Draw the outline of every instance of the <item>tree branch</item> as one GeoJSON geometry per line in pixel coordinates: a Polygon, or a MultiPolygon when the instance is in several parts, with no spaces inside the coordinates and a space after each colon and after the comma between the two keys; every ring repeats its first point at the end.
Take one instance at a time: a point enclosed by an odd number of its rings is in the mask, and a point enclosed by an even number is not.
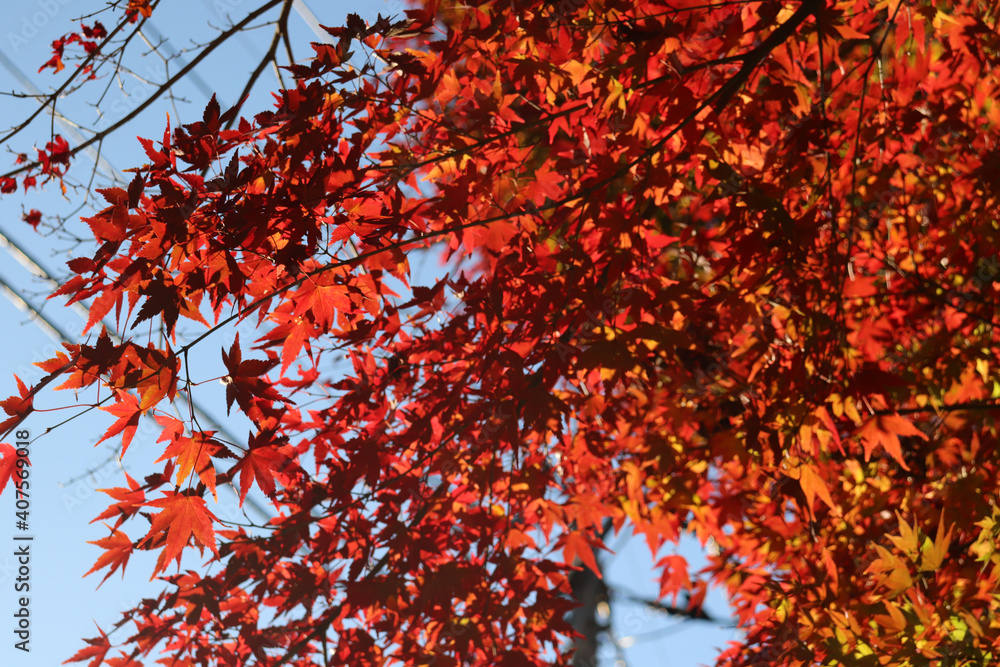
{"type": "MultiPolygon", "coordinates": [[[[230,37],[265,12],[280,4],[290,0],[269,0],[266,4],[249,14],[241,21],[223,33],[204,48],[195,58],[161,86],[127,115],[105,130],[95,133],[92,137],[68,151],[69,157],[73,156],[121,128],[136,117],[192,70],[213,51],[230,37]]],[[[40,161],[34,161],[1,175],[0,178],[9,178],[33,169],[40,165],[40,161]]],[[[27,124],[38,115],[48,104],[48,101],[28,119],[27,124]]],[[[5,137],[0,138],[0,144],[14,134],[10,133],[5,137]]],[[[17,132],[24,128],[16,128],[17,132]]],[[[61,91],[67,84],[59,89],[61,91]]]]}

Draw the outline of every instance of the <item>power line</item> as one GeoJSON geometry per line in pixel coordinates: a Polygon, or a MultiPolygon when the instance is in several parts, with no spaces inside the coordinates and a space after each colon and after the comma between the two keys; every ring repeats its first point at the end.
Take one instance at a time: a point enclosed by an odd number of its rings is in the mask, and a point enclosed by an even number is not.
{"type": "MultiPolygon", "coordinates": [[[[60,325],[55,323],[40,312],[32,303],[30,299],[14,288],[0,276],[0,289],[12,304],[19,309],[30,314],[32,321],[56,341],[68,343],[73,343],[76,339],[71,335],[60,325]]],[[[186,390],[189,404],[197,419],[205,422],[210,427],[221,433],[224,437],[233,442],[238,442],[237,438],[230,434],[227,429],[200,408],[194,400],[190,390],[186,390]]],[[[269,521],[272,517],[253,497],[247,497],[244,502],[249,505],[263,517],[269,521]]],[[[121,344],[122,339],[112,332],[108,331],[109,337],[117,344],[121,344]]],[[[11,243],[6,237],[0,234],[4,246],[10,248],[11,243]]],[[[237,496],[240,496],[233,483],[229,481],[228,485],[237,496]]],[[[12,246],[15,252],[23,255],[23,251],[18,246],[12,246]]],[[[51,278],[46,275],[46,279],[53,282],[51,278]]]]}
{"type": "Polygon", "coordinates": [[[66,335],[65,331],[53,323],[44,318],[38,316],[37,313],[24,296],[0,275],[0,289],[11,303],[18,309],[31,315],[34,322],[40,328],[52,339],[57,342],[64,340],[66,335]]]}
{"type": "MultiPolygon", "coordinates": [[[[16,64],[8,58],[2,49],[0,49],[0,64],[15,78],[25,91],[40,98],[45,96],[41,90],[37,88],[16,64]]],[[[88,146],[85,151],[95,164],[108,178],[115,182],[121,183],[126,182],[106,159],[101,156],[93,146],[88,146]]],[[[53,105],[54,121],[60,125],[75,144],[79,145],[85,143],[85,139],[81,133],[59,113],[55,109],[53,105]]]]}
{"type": "MultiPolygon", "coordinates": [[[[55,340],[68,343],[77,343],[76,337],[60,325],[45,316],[32,304],[31,300],[0,277],[0,290],[9,301],[20,310],[29,312],[33,323],[55,340]]],[[[20,264],[32,274],[53,288],[58,288],[59,284],[32,253],[0,231],[0,245],[20,264]]],[[[0,48],[0,63],[31,95],[42,96],[41,92],[15,63],[14,64],[0,48]]],[[[197,419],[204,422],[232,442],[240,441],[199,406],[188,391],[189,404],[197,419]]],[[[85,151],[107,178],[118,183],[125,182],[113,165],[90,145],[85,151]]],[[[54,112],[57,123],[66,130],[67,135],[78,145],[84,142],[82,134],[59,114],[54,112]]],[[[244,501],[268,521],[273,517],[255,499],[249,497],[244,501]]],[[[89,317],[89,311],[83,303],[75,302],[69,306],[86,321],[89,317]]],[[[109,335],[116,344],[121,344],[122,339],[105,325],[109,335]]],[[[208,90],[200,76],[196,85],[204,91],[208,90]]],[[[229,483],[235,493],[239,494],[233,485],[229,483]]]]}

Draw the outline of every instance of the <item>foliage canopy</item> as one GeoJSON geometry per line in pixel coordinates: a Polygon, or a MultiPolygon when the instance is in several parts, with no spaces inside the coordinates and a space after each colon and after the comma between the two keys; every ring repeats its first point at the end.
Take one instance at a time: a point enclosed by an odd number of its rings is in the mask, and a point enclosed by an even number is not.
{"type": "MultiPolygon", "coordinates": [[[[101,407],[114,419],[104,436],[128,446],[141,419],[159,424],[162,467],[107,493],[113,502],[99,518],[109,527],[94,572],[116,573],[136,550],[156,551],[163,592],[124,615],[125,638],[114,644],[103,632],[74,658],[90,665],[136,665],[149,653],[168,665],[536,665],[561,659],[573,568],[595,569],[605,527],[633,526],[655,553],[687,532],[714,544],[706,571],[692,574],[677,555],[660,559],[661,596],[697,607],[709,582],[726,590],[746,638],[720,655],[719,665],[988,664],[1000,643],[996,403],[1000,390],[996,330],[999,18],[992,3],[915,0],[761,1],[560,0],[556,2],[428,2],[370,25],[353,15],[307,60],[288,65],[273,108],[251,115],[210,102],[201,120],[141,141],[149,161],[134,168],[130,186],[101,189],[104,206],[86,219],[96,243],[76,260],[58,293],[90,304],[89,338],[43,364],[48,377],[3,402],[8,433],[29,415],[40,387],[102,388],[101,407]],[[218,343],[233,321],[257,321],[259,339],[225,341],[226,408],[246,415],[255,427],[246,442],[233,442],[165,408],[198,395],[199,371],[185,361],[192,348],[218,343]],[[224,482],[270,497],[276,516],[267,526],[236,526],[213,515],[211,497],[224,482]],[[429,250],[461,267],[432,286],[409,285],[411,257],[429,250]],[[212,566],[179,572],[181,556],[194,550],[212,566]]],[[[85,49],[72,78],[99,73],[118,43],[153,11],[148,1],[132,0],[112,31],[93,25],[59,44],[48,67],[58,73],[72,43],[85,49]]],[[[64,179],[79,149],[54,136],[45,148],[2,178],[4,191],[64,179]]],[[[281,10],[272,58],[292,2],[275,0],[254,11],[281,10]]]]}

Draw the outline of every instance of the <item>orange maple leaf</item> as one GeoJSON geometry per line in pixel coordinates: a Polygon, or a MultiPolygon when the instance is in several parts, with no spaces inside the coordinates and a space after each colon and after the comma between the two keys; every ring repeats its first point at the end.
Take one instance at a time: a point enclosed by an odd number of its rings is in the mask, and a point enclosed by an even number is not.
{"type": "Polygon", "coordinates": [[[906,419],[898,414],[892,415],[878,415],[870,419],[863,427],[860,433],[865,453],[865,461],[869,460],[871,452],[877,447],[881,445],[891,457],[899,463],[904,470],[909,470],[903,458],[898,436],[918,436],[927,441],[927,436],[906,419]]]}
{"type": "Polygon", "coordinates": [[[100,408],[119,418],[95,444],[96,445],[120,433],[122,434],[122,450],[120,456],[124,455],[133,438],[138,425],[139,418],[142,412],[138,399],[128,392],[118,392],[118,401],[113,405],[100,408]]]}
{"type": "Polygon", "coordinates": [[[589,540],[586,536],[579,532],[569,532],[564,536],[563,551],[565,562],[571,565],[576,565],[578,561],[583,563],[599,578],[603,578],[601,570],[594,554],[593,547],[598,546],[604,548],[602,542],[589,540]]]}
{"type": "Polygon", "coordinates": [[[106,664],[110,667],[144,667],[141,663],[137,662],[129,655],[122,651],[122,655],[118,657],[106,659],[106,664]]]}
{"type": "MultiPolygon", "coordinates": [[[[197,431],[189,437],[182,435],[183,424],[175,419],[169,417],[157,420],[160,424],[169,424],[157,442],[170,441],[163,454],[156,462],[160,462],[174,457],[178,468],[176,482],[180,486],[194,471],[200,479],[209,489],[217,500],[215,468],[211,459],[217,452],[224,449],[221,444],[212,439],[214,432],[197,431]]],[[[227,449],[223,456],[231,456],[227,449]]]]}
{"type": "Polygon", "coordinates": [[[127,13],[138,12],[145,18],[149,18],[152,12],[152,8],[149,0],[130,0],[127,9],[127,13]]]}
{"type": "Polygon", "coordinates": [[[18,387],[19,394],[0,401],[0,405],[10,417],[0,424],[0,434],[4,434],[18,424],[29,414],[33,411],[33,399],[34,391],[29,389],[17,375],[14,376],[18,387]]]}
{"type": "Polygon", "coordinates": [[[17,458],[16,450],[12,445],[5,443],[0,443],[0,455],[3,455],[0,459],[0,494],[12,476],[15,470],[15,465],[17,458]]]}
{"type": "Polygon", "coordinates": [[[176,559],[179,565],[183,549],[187,546],[192,536],[198,544],[208,548],[218,557],[218,553],[213,526],[213,521],[217,519],[207,508],[204,498],[171,492],[166,497],[153,501],[148,505],[163,508],[153,519],[150,531],[143,541],[150,545],[155,538],[165,534],[166,540],[165,546],[159,557],[152,579],[160,572],[164,571],[171,561],[176,559]]]}
{"type": "Polygon", "coordinates": [[[675,603],[680,592],[687,589],[690,585],[691,581],[688,571],[688,562],[682,555],[670,554],[659,560],[656,564],[656,568],[662,568],[659,597],[663,598],[671,594],[675,603]]]}
{"type": "Polygon", "coordinates": [[[112,528],[112,533],[108,537],[94,541],[89,541],[88,544],[93,544],[105,550],[92,567],[84,576],[88,575],[105,567],[111,567],[98,586],[99,587],[121,566],[123,578],[124,571],[133,549],[133,543],[126,533],[112,528]]]}
{"type": "Polygon", "coordinates": [[[129,488],[120,487],[97,490],[110,496],[118,502],[111,505],[90,523],[118,516],[114,528],[118,528],[127,519],[139,512],[141,508],[145,506],[145,494],[138,483],[129,475],[125,473],[129,488]]]}
{"type": "Polygon", "coordinates": [[[89,659],[91,660],[87,667],[99,667],[104,661],[104,659],[111,646],[110,640],[101,628],[97,626],[101,636],[100,638],[96,638],[84,639],[90,646],[81,649],[72,657],[64,661],[62,664],[74,662],[82,662],[89,659]]]}
{"type": "Polygon", "coordinates": [[[804,464],[798,468],[798,479],[802,492],[806,499],[807,508],[812,516],[812,507],[815,499],[818,497],[837,515],[838,511],[830,494],[828,487],[816,468],[809,464],[804,464]]]}

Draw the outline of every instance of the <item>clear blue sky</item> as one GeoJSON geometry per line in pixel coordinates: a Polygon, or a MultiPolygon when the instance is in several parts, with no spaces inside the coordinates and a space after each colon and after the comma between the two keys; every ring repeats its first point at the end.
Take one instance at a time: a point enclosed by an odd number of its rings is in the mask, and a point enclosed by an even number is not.
{"type": "MultiPolygon", "coordinates": [[[[108,632],[129,606],[160,591],[158,584],[147,580],[155,559],[138,551],[129,563],[125,581],[116,573],[98,590],[101,574],[83,578],[101,551],[85,543],[108,535],[104,526],[88,523],[107,506],[107,497],[96,489],[126,485],[112,444],[93,445],[114,419],[94,411],[35,441],[31,447],[30,526],[27,531],[15,530],[15,497],[9,488],[0,499],[0,664],[16,667],[57,666],[83,646],[81,637],[97,636],[95,621],[108,632]],[[14,534],[33,536],[30,549],[30,655],[14,649],[17,600],[22,594],[14,591],[17,574],[14,534]]],[[[103,145],[106,168],[122,170],[146,161],[135,136],[161,137],[168,112],[174,125],[200,117],[209,91],[216,92],[224,109],[231,105],[249,70],[256,64],[271,33],[269,28],[238,37],[198,68],[202,80],[184,82],[175,103],[161,100],[103,145]]],[[[75,18],[104,4],[77,0],[31,0],[7,6],[0,50],[21,74],[0,67],[0,91],[23,91],[25,81],[45,92],[62,82],[66,73],[36,72],[49,57],[52,40],[76,28],[75,18]]],[[[735,638],[734,631],[692,621],[669,630],[678,621],[635,605],[620,603],[613,606],[613,621],[628,667],[655,665],[686,667],[711,663],[718,647],[735,638]]],[[[66,239],[38,236],[20,219],[22,208],[68,214],[80,200],[80,193],[64,200],[55,186],[41,193],[0,197],[0,232],[29,251],[45,268],[59,276],[74,251],[66,239]]],[[[30,384],[43,374],[30,363],[52,357],[59,345],[6,297],[0,301],[3,346],[0,350],[0,396],[15,394],[13,372],[30,384]]],[[[151,33],[170,37],[165,48],[176,52],[211,38],[213,26],[227,26],[226,12],[237,20],[258,5],[246,0],[170,0],[154,14],[151,33]]],[[[606,560],[608,582],[652,598],[657,590],[645,542],[625,538],[610,541],[621,548],[606,560]]],[[[324,25],[340,25],[349,11],[373,21],[377,14],[400,14],[404,8],[398,1],[329,2],[306,2],[324,25]]],[[[9,251],[0,249],[0,278],[36,304],[42,304],[47,288],[9,251]]],[[[108,122],[115,122],[149,95],[151,87],[131,77],[123,77],[121,87],[114,81],[102,104],[108,122]]],[[[138,478],[146,474],[158,454],[154,430],[149,423],[140,430],[121,465],[138,478]]],[[[237,435],[246,435],[249,422],[225,419],[221,389],[207,387],[202,405],[237,435]]],[[[84,128],[100,123],[96,109],[73,97],[60,103],[59,111],[84,128]]],[[[21,121],[34,106],[30,100],[0,98],[0,131],[21,121]]],[[[35,412],[24,426],[36,438],[77,411],[35,412]]],[[[74,311],[48,301],[43,312],[72,333],[81,331],[84,320],[74,311]]],[[[44,118],[10,144],[17,151],[30,152],[34,140],[44,145],[49,119],[44,118]]],[[[300,16],[293,13],[292,28],[300,59],[311,53],[307,43],[316,39],[300,16]]],[[[163,81],[162,64],[155,58],[134,58],[128,63],[140,77],[163,81]]],[[[267,91],[277,84],[269,72],[244,109],[251,113],[270,106],[267,91]]],[[[210,509],[224,519],[243,520],[231,491],[220,489],[219,505],[210,509]]],[[[232,342],[231,330],[203,347],[204,357],[194,361],[207,367],[219,364],[217,348],[232,342]]],[[[36,397],[36,407],[56,407],[73,402],[71,393],[49,391],[36,397]]],[[[711,593],[706,607],[714,616],[726,616],[726,601],[717,593],[711,593]]],[[[695,569],[702,563],[699,545],[684,543],[682,550],[695,569]]],[[[93,163],[81,157],[73,169],[77,177],[93,163]]],[[[615,665],[618,655],[609,647],[604,665],[615,665]]],[[[255,336],[244,326],[241,337],[247,342],[255,336]]],[[[416,284],[429,283],[430,274],[414,278],[416,284]]],[[[85,98],[94,102],[99,84],[85,98]]],[[[0,167],[14,162],[9,155],[0,167]]]]}

